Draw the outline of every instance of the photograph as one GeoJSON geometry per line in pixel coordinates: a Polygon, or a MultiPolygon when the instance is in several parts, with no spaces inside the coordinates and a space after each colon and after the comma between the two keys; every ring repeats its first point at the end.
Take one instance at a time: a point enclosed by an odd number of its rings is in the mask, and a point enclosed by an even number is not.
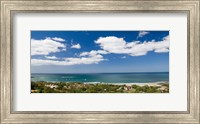
{"type": "Polygon", "coordinates": [[[30,78],[31,82],[31,93],[169,93],[169,64],[170,40],[169,31],[161,30],[156,31],[142,30],[124,31],[116,30],[112,31],[102,30],[97,31],[89,30],[74,30],[70,31],[44,30],[32,30],[30,33],[30,58],[31,63],[30,68],[31,74],[30,78]]]}

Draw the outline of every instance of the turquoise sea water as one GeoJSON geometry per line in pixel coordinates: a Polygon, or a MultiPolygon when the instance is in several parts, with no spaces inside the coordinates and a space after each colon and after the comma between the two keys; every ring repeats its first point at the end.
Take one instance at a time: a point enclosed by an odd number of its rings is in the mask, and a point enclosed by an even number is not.
{"type": "Polygon", "coordinates": [[[139,73],[95,73],[77,74],[41,74],[37,73],[31,74],[31,81],[37,81],[56,82],[81,82],[81,83],[85,82],[92,83],[96,82],[107,83],[148,83],[153,82],[151,83],[160,82],[169,82],[169,72],[141,72],[139,73]]]}

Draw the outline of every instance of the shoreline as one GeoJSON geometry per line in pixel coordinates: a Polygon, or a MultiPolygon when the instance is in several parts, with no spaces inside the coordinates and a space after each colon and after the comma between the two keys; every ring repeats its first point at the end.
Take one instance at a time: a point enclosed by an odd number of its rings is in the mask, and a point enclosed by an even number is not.
{"type": "MultiPolygon", "coordinates": [[[[116,85],[125,85],[129,86],[133,85],[146,86],[144,85],[153,86],[161,86],[163,84],[169,84],[169,82],[164,81],[160,81],[158,82],[154,82],[140,83],[111,83],[97,82],[85,82],[82,84],[101,84],[116,85]]],[[[67,83],[81,83],[79,82],[64,82],[67,83]]]]}
{"type": "Polygon", "coordinates": [[[33,82],[40,82],[53,83],[57,84],[58,83],[74,83],[89,84],[100,84],[115,85],[125,85],[129,86],[133,85],[146,86],[144,85],[153,86],[161,86],[163,84],[169,84],[169,82],[167,81],[163,81],[153,82],[139,83],[140,82],[132,83],[112,83],[98,82],[65,82],[51,81],[52,82],[48,81],[30,81],[33,82]]]}
{"type": "Polygon", "coordinates": [[[32,80],[31,85],[31,92],[34,93],[169,93],[169,84],[168,82],[164,82],[146,83],[103,83],[101,82],[91,83],[85,82],[87,83],[73,82],[53,82],[55,83],[50,82],[46,82],[42,81],[34,82],[32,80]]]}

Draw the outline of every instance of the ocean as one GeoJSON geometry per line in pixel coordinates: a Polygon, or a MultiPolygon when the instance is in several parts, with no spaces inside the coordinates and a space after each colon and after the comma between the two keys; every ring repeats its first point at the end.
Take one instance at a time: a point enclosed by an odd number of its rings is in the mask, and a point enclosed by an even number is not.
{"type": "Polygon", "coordinates": [[[138,73],[93,73],[75,74],[55,74],[33,73],[31,75],[31,81],[37,82],[36,81],[55,82],[71,82],[90,83],[130,83],[148,83],[165,82],[169,82],[169,72],[142,72],[138,73]]]}

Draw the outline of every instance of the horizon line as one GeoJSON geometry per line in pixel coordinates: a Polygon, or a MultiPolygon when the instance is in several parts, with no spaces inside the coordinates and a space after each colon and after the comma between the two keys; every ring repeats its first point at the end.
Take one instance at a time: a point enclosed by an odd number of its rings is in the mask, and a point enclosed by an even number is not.
{"type": "Polygon", "coordinates": [[[30,74],[100,74],[113,73],[169,73],[169,71],[159,71],[157,72],[85,72],[79,73],[81,72],[77,73],[50,73],[46,72],[48,73],[40,72],[34,73],[36,72],[30,74]]]}

